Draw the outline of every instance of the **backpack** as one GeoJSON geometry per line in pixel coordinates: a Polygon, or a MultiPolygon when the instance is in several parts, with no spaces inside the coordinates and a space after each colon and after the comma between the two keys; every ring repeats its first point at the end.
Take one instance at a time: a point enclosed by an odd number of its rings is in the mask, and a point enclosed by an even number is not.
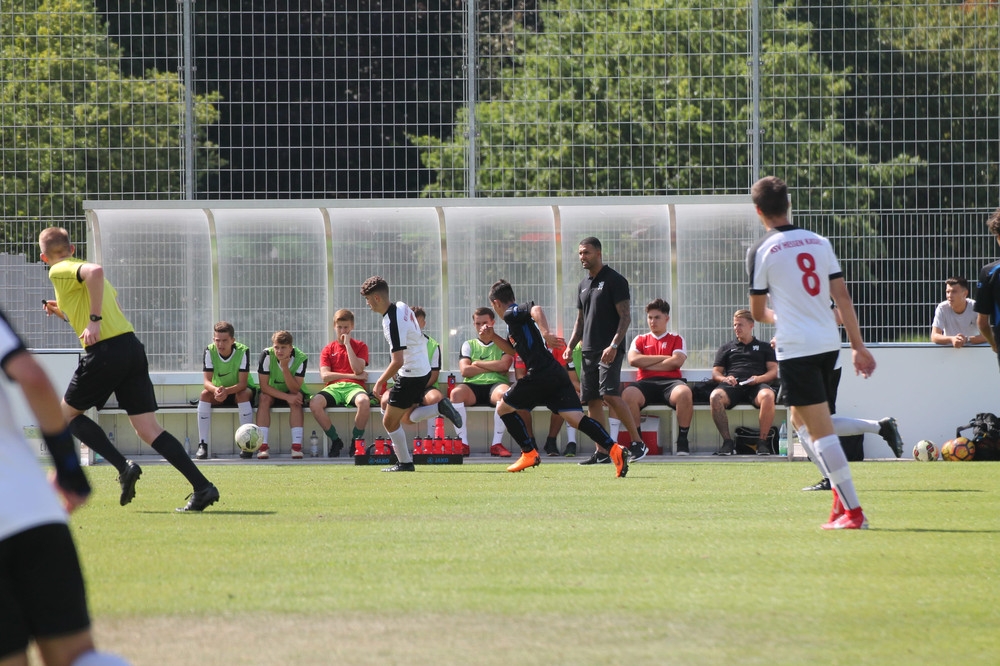
{"type": "Polygon", "coordinates": [[[975,460],[1000,460],[1000,418],[991,413],[979,413],[969,421],[969,423],[956,429],[956,437],[962,436],[962,432],[971,428],[974,430],[968,439],[976,444],[975,460]]]}

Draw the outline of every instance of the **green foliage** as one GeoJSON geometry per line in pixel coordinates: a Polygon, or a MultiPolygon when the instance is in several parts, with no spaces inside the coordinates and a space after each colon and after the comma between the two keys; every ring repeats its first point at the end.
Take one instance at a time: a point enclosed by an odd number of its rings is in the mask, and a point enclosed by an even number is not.
{"type": "MultiPolygon", "coordinates": [[[[92,7],[82,0],[30,0],[22,13],[7,13],[0,25],[0,115],[5,119],[0,128],[0,196],[0,216],[24,219],[80,217],[82,199],[102,197],[159,196],[174,198],[183,190],[183,128],[185,91],[176,74],[149,71],[144,78],[122,76],[119,65],[121,54],[92,7]]],[[[217,121],[216,94],[197,96],[194,103],[198,145],[208,148],[203,128],[217,121]]],[[[208,149],[206,162],[199,165],[202,172],[218,167],[218,153],[208,149]]],[[[5,230],[10,240],[20,240],[16,229],[5,230]]]]}

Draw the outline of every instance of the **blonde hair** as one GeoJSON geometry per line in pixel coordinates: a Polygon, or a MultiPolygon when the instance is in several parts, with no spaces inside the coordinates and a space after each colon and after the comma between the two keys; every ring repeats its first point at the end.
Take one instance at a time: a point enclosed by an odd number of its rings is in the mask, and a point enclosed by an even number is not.
{"type": "Polygon", "coordinates": [[[72,249],[68,232],[65,228],[57,227],[50,227],[43,230],[39,236],[39,246],[42,254],[52,257],[62,257],[70,254],[72,249]]]}
{"type": "Polygon", "coordinates": [[[347,309],[340,309],[335,312],[334,317],[334,323],[343,322],[349,322],[353,324],[355,322],[355,318],[354,314],[351,310],[347,309]]]}

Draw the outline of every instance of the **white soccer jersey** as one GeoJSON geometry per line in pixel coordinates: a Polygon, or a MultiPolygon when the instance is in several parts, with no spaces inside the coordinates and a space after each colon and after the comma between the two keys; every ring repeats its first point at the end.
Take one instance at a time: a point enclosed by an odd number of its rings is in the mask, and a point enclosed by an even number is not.
{"type": "Polygon", "coordinates": [[[390,305],[382,320],[384,335],[389,344],[391,352],[403,351],[404,359],[403,366],[397,373],[404,376],[420,377],[431,373],[431,368],[427,351],[427,343],[413,312],[405,302],[398,302],[390,305]]]}
{"type": "MultiPolygon", "coordinates": [[[[43,470],[25,438],[22,430],[16,424],[5,392],[0,391],[0,540],[39,525],[66,521],[66,515],[43,470]]],[[[0,315],[0,364],[4,364],[10,355],[23,349],[23,343],[0,315]]]]}
{"type": "Polygon", "coordinates": [[[841,340],[834,313],[830,306],[830,280],[842,277],[841,268],[829,240],[817,234],[789,224],[770,231],[747,252],[747,269],[750,280],[750,293],[754,295],[768,294],[775,314],[776,359],[783,360],[839,350],[841,340]]]}

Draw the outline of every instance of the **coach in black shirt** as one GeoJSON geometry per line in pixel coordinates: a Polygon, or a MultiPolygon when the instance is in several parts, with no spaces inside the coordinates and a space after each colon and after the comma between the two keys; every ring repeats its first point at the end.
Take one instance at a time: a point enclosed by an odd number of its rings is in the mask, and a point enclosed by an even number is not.
{"type": "MultiPolygon", "coordinates": [[[[746,403],[759,407],[759,424],[761,436],[766,437],[774,421],[775,403],[775,393],[770,384],[777,380],[778,366],[775,353],[770,344],[758,340],[753,334],[754,321],[749,310],[740,309],[733,316],[733,328],[736,338],[719,347],[713,365],[712,380],[719,383],[710,396],[713,420],[724,442],[714,455],[731,455],[735,453],[735,445],[730,432],[726,411],[737,404],[746,403]]],[[[758,441],[757,455],[767,455],[773,453],[765,438],[758,441]]]]}
{"type": "MultiPolygon", "coordinates": [[[[629,283],[624,276],[603,263],[601,240],[589,236],[580,242],[578,253],[582,266],[589,274],[580,282],[577,299],[578,312],[572,335],[564,353],[564,358],[569,359],[576,344],[582,341],[581,398],[588,407],[589,416],[605,426],[604,405],[611,407],[628,431],[632,442],[629,449],[633,463],[648,453],[640,433],[620,394],[620,379],[622,362],[626,355],[624,346],[631,321],[629,283]]],[[[599,446],[592,457],[579,464],[591,464],[609,462],[608,453],[599,446]]]]}

